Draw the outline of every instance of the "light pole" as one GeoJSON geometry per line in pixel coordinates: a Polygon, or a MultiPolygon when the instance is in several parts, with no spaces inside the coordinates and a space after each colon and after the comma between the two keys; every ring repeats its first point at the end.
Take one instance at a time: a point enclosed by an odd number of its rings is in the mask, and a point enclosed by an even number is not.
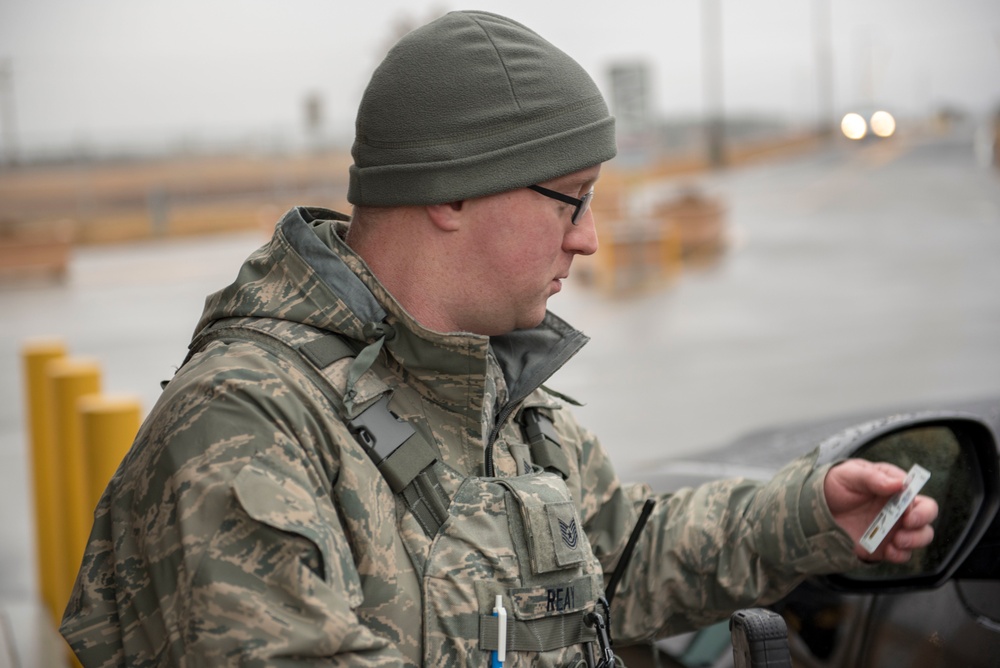
{"type": "Polygon", "coordinates": [[[835,123],[833,92],[833,59],[831,5],[830,0],[813,0],[813,31],[816,54],[816,78],[818,107],[817,112],[817,125],[820,136],[825,137],[833,136],[835,123]]]}
{"type": "Polygon", "coordinates": [[[721,0],[702,0],[702,57],[703,91],[705,122],[705,137],[709,164],[715,168],[724,166],[725,162],[723,108],[723,77],[721,23],[721,0]]]}
{"type": "Polygon", "coordinates": [[[0,59],[0,140],[3,146],[4,158],[3,162],[12,166],[18,162],[18,153],[16,143],[16,124],[13,79],[13,68],[11,58],[0,59]]]}

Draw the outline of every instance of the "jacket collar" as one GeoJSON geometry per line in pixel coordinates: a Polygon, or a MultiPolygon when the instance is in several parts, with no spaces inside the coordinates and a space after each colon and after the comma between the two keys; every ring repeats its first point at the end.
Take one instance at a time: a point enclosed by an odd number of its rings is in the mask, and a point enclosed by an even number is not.
{"type": "Polygon", "coordinates": [[[240,303],[241,280],[209,299],[202,325],[219,316],[252,315],[289,319],[326,329],[366,345],[385,335],[384,347],[413,383],[431,399],[472,415],[480,415],[488,370],[487,357],[491,346],[505,377],[510,404],[519,403],[578,352],[589,338],[549,312],[538,327],[493,337],[467,333],[439,333],[423,327],[387,292],[365,263],[343,240],[349,217],[321,208],[298,207],[288,212],[277,226],[274,241],[250,258],[241,271],[241,278],[256,279],[255,299],[239,308],[223,307],[227,302],[240,303]],[[212,301],[216,303],[216,314],[210,315],[212,301]],[[262,303],[262,296],[270,295],[269,303],[262,303]]]}

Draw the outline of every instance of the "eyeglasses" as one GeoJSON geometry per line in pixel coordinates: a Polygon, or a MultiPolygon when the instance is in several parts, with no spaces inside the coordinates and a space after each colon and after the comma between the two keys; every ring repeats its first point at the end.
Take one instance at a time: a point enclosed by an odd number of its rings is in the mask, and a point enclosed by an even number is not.
{"type": "Polygon", "coordinates": [[[529,185],[528,188],[545,196],[575,206],[571,219],[571,224],[576,225],[581,217],[586,213],[589,208],[590,203],[594,195],[593,189],[587,193],[581,198],[577,198],[549,189],[536,185],[529,185]]]}

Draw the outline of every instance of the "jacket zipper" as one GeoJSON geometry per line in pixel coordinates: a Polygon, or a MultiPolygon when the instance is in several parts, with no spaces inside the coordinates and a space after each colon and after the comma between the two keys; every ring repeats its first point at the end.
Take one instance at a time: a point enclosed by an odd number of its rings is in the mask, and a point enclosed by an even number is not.
{"type": "Polygon", "coordinates": [[[487,441],[484,456],[485,477],[495,477],[493,449],[496,440],[503,425],[515,410],[517,406],[523,398],[523,397],[516,402],[510,402],[501,410],[496,419],[487,441]]]}

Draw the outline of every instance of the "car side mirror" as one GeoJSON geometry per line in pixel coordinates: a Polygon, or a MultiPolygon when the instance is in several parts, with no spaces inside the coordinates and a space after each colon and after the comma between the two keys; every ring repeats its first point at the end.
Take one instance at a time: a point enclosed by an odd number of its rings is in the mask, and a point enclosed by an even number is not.
{"type": "Polygon", "coordinates": [[[965,560],[989,527],[1000,505],[1000,472],[996,437],[988,424],[966,413],[936,413],[894,416],[862,424],[831,437],[820,446],[819,463],[836,462],[850,457],[890,462],[907,471],[915,463],[930,471],[932,475],[920,493],[935,499],[939,505],[939,515],[934,524],[935,538],[928,547],[915,551],[909,562],[902,564],[879,563],[825,579],[832,588],[857,592],[870,592],[915,587],[935,587],[947,580],[965,560]]]}

